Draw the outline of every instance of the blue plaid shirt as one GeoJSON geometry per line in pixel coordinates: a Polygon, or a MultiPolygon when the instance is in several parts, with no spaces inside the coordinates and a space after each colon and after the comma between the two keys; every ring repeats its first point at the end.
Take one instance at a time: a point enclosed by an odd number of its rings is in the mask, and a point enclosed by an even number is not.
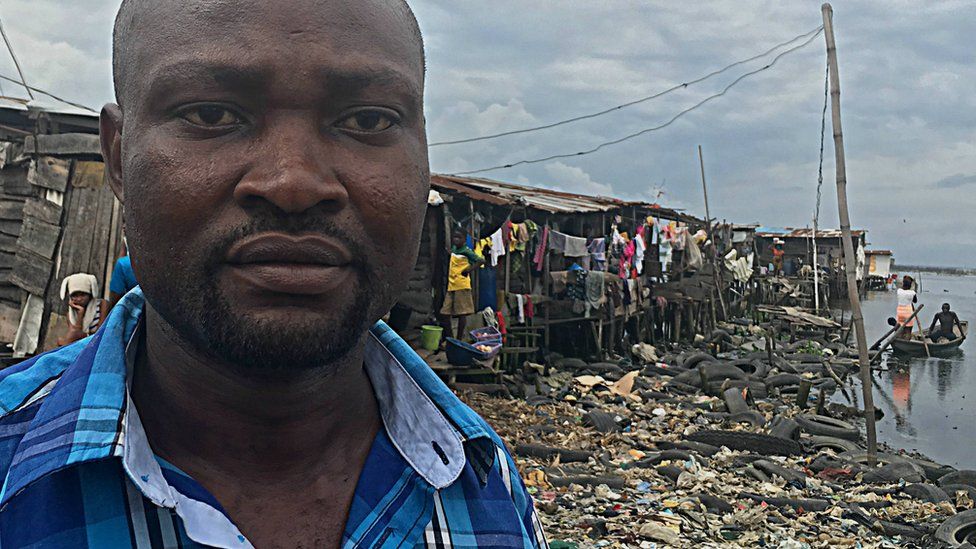
{"type": "MultiPolygon", "coordinates": [[[[124,297],[95,336],[0,371],[0,476],[4,477],[0,500],[0,548],[181,548],[204,547],[249,548],[250,544],[215,498],[189,476],[153,454],[127,387],[145,300],[138,287],[124,297]]],[[[530,498],[502,441],[481,418],[459,401],[412,350],[382,322],[371,330],[364,363],[374,388],[384,426],[377,435],[360,476],[343,535],[343,547],[547,547],[530,498]]]]}

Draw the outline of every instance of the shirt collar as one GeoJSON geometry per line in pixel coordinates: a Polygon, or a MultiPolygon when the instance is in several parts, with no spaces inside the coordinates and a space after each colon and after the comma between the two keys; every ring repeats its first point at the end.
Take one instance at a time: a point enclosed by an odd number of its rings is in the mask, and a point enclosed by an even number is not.
{"type": "MultiPolygon", "coordinates": [[[[5,389],[12,383],[27,386],[32,377],[39,387],[52,377],[61,376],[44,400],[15,453],[0,492],[0,510],[16,494],[39,479],[73,465],[129,454],[134,460],[147,466],[152,455],[136,413],[127,415],[128,393],[126,387],[126,344],[133,338],[144,311],[144,296],[138,287],[124,296],[94,337],[38,357],[6,378],[0,377],[0,395],[6,397],[5,389]]],[[[380,321],[369,331],[364,362],[375,391],[385,429],[394,445],[411,467],[436,490],[450,485],[458,478],[468,458],[477,472],[490,468],[494,458],[492,443],[501,444],[484,422],[453,395],[419,356],[389,327],[380,321]]],[[[157,481],[152,484],[130,471],[130,476],[144,494],[160,504],[171,496],[157,481]]]]}

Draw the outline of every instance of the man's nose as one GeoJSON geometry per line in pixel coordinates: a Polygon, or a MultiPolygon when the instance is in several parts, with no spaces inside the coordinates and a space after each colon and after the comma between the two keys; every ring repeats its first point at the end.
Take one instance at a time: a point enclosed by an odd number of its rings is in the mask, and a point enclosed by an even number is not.
{"type": "Polygon", "coordinates": [[[256,199],[271,203],[283,212],[289,214],[300,213],[323,203],[329,204],[332,209],[340,209],[345,206],[349,198],[346,188],[339,180],[332,166],[333,155],[325,144],[319,125],[308,117],[295,113],[272,118],[264,129],[253,154],[252,168],[237,185],[234,192],[235,201],[245,206],[256,199]]]}

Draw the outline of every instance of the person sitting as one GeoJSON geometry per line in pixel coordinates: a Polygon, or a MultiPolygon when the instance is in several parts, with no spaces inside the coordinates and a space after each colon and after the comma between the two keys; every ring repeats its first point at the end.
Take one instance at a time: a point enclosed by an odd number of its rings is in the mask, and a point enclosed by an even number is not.
{"type": "Polygon", "coordinates": [[[951,312],[949,303],[943,303],[941,312],[936,314],[930,327],[928,337],[932,342],[937,343],[943,338],[951,342],[959,338],[954,331],[954,327],[958,326],[960,335],[964,333],[959,319],[955,312],[951,312]],[[937,322],[940,325],[939,330],[935,330],[937,322]]]}
{"type": "Polygon", "coordinates": [[[897,309],[896,311],[898,323],[902,325],[903,329],[900,335],[903,339],[911,339],[912,328],[915,326],[915,319],[911,318],[914,312],[914,304],[918,302],[917,294],[913,289],[914,281],[911,277],[906,275],[903,280],[902,287],[897,290],[897,309]]]}
{"type": "Polygon", "coordinates": [[[62,299],[67,300],[68,309],[67,313],[68,329],[66,335],[58,339],[57,344],[61,346],[68,345],[91,335],[97,331],[105,316],[104,301],[95,297],[99,294],[97,278],[93,275],[84,273],[78,273],[66,277],[62,282],[60,294],[62,299]]]}

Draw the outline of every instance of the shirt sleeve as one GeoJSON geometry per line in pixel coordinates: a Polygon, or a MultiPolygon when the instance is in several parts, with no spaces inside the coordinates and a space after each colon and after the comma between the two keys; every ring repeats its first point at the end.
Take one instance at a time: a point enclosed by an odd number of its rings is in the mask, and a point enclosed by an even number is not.
{"type": "Polygon", "coordinates": [[[109,287],[110,292],[120,295],[126,294],[126,284],[124,268],[120,259],[115,262],[109,287]]]}
{"type": "Polygon", "coordinates": [[[483,257],[479,255],[469,248],[466,247],[459,251],[459,255],[462,255],[468,259],[472,263],[477,263],[483,261],[483,257]]]}
{"type": "Polygon", "coordinates": [[[518,514],[522,521],[526,537],[527,546],[539,549],[547,549],[549,545],[544,533],[541,522],[535,509],[532,498],[518,472],[516,465],[507,451],[500,446],[497,450],[497,460],[500,472],[510,492],[518,514]]]}

